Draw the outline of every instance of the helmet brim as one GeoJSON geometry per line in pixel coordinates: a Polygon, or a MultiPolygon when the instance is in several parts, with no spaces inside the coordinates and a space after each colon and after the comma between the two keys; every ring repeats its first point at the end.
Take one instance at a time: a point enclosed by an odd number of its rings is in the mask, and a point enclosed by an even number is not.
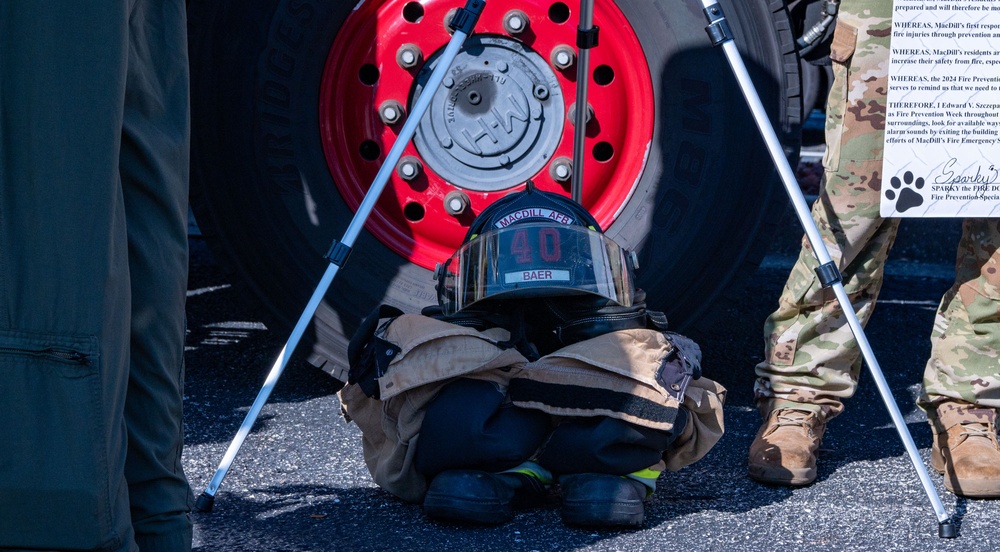
{"type": "Polygon", "coordinates": [[[439,302],[445,314],[453,314],[487,299],[545,297],[587,294],[599,296],[623,307],[631,306],[635,295],[634,278],[626,251],[601,233],[582,226],[541,223],[523,223],[485,232],[466,243],[440,267],[438,275],[439,302]]]}

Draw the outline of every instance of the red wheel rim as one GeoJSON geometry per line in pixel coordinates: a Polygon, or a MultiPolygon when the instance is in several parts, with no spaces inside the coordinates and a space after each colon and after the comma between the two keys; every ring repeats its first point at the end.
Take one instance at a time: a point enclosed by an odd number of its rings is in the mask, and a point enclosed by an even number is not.
{"type": "MultiPolygon", "coordinates": [[[[322,143],[326,159],[341,198],[356,212],[402,126],[402,121],[386,124],[378,110],[394,100],[406,109],[421,65],[451,39],[444,22],[456,4],[450,0],[383,0],[363,2],[344,22],[331,49],[324,72],[319,106],[322,143]],[[414,44],[424,56],[419,65],[408,69],[396,61],[401,47],[414,44]]],[[[611,0],[595,0],[594,24],[600,27],[600,44],[590,51],[588,102],[595,112],[588,125],[582,204],[608,229],[632,195],[643,171],[652,136],[655,110],[652,85],[642,48],[626,18],[611,0]]],[[[460,244],[474,215],[519,185],[513,182],[509,189],[485,191],[465,188],[462,182],[448,183],[410,142],[403,156],[420,162],[419,176],[405,181],[396,170],[366,224],[367,229],[386,246],[409,261],[428,269],[452,254],[460,244]],[[444,197],[459,189],[469,198],[469,209],[458,217],[445,210],[444,197]]],[[[551,53],[558,46],[575,45],[578,22],[566,2],[527,0],[486,6],[474,33],[516,39],[550,63],[551,53]],[[530,21],[527,31],[512,36],[504,28],[504,18],[513,9],[520,10],[530,21]]],[[[569,194],[569,181],[556,181],[550,171],[553,160],[573,157],[573,123],[566,119],[557,144],[546,144],[548,160],[531,178],[539,189],[569,194]]],[[[564,69],[552,68],[564,99],[566,117],[576,95],[576,64],[564,69]]]]}

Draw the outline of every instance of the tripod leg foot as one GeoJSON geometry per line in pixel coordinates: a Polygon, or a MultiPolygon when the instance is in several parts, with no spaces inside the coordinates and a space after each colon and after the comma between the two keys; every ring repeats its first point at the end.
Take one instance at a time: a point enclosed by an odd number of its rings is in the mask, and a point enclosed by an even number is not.
{"type": "Polygon", "coordinates": [[[950,519],[939,523],[939,538],[957,538],[957,530],[955,526],[950,519]]]}
{"type": "Polygon", "coordinates": [[[197,498],[195,505],[195,510],[199,512],[210,512],[213,510],[215,497],[204,492],[197,498]]]}

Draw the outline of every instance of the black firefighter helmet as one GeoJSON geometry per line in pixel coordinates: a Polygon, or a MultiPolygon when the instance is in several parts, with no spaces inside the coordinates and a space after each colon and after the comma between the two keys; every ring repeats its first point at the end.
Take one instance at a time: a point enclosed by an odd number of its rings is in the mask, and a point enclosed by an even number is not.
{"type": "Polygon", "coordinates": [[[445,315],[451,315],[487,299],[529,298],[577,295],[599,296],[621,307],[631,307],[635,296],[633,255],[605,236],[595,218],[581,206],[570,199],[555,193],[540,191],[529,181],[523,191],[510,194],[494,202],[475,218],[460,248],[436,269],[438,300],[445,315]]]}

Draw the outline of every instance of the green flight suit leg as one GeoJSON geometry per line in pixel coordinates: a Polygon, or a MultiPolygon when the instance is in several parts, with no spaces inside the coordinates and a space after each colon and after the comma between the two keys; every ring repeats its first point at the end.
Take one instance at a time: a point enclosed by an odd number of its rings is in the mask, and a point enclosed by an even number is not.
{"type": "Polygon", "coordinates": [[[190,492],[180,465],[186,246],[186,208],[189,138],[185,6],[182,0],[6,0],[0,4],[0,407],[8,421],[0,429],[0,549],[186,550],[191,547],[190,492]]]}

